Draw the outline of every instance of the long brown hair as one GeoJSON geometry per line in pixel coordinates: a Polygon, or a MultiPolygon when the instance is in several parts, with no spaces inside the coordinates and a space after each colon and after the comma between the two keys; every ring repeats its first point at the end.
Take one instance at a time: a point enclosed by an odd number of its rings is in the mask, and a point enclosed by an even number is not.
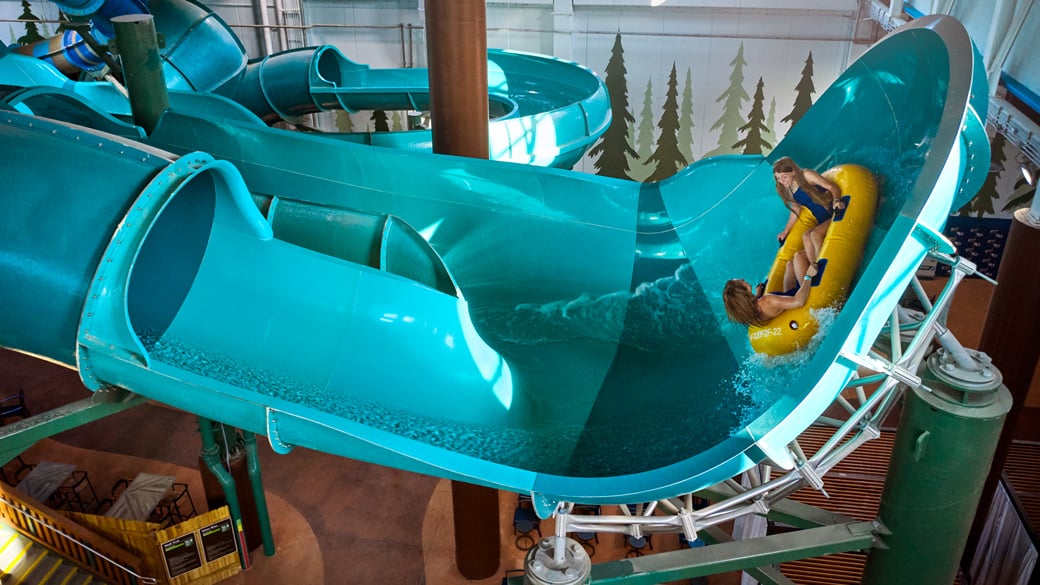
{"type": "Polygon", "coordinates": [[[726,312],[730,320],[745,325],[763,325],[766,321],[763,317],[757,304],[757,296],[745,286],[743,281],[739,279],[733,279],[726,282],[723,293],[723,301],[726,312]]]}
{"type": "Polygon", "coordinates": [[[777,160],[773,165],[774,178],[776,191],[789,209],[798,204],[793,200],[793,191],[777,182],[774,174],[782,172],[793,172],[795,181],[800,188],[805,192],[817,203],[825,207],[829,207],[832,203],[833,197],[828,190],[826,194],[830,199],[824,199],[824,194],[820,192],[817,188],[808,182],[804,175],[803,169],[798,166],[792,158],[784,156],[777,160]]]}

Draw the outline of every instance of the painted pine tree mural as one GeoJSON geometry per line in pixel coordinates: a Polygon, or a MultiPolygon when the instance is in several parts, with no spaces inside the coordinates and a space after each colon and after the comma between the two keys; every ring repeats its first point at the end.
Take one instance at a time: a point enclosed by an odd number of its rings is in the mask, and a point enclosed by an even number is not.
{"type": "Polygon", "coordinates": [[[1006,142],[1002,134],[996,133],[991,142],[991,169],[1000,169],[1000,171],[988,173],[985,182],[974,197],[958,211],[958,215],[968,217],[972,216],[981,217],[988,212],[992,214],[994,210],[994,201],[1000,197],[997,191],[997,182],[1004,169],[1006,158],[1004,152],[1006,142]]]}
{"type": "Polygon", "coordinates": [[[746,133],[744,138],[733,145],[735,149],[742,150],[742,154],[763,154],[774,146],[764,140],[764,136],[768,131],[765,121],[764,104],[764,83],[761,77],[758,81],[747,123],[740,127],[739,131],[746,133]]]}
{"type": "Polygon", "coordinates": [[[374,110],[371,116],[371,119],[374,124],[374,132],[386,132],[390,130],[388,116],[384,110],[374,110]]]}
{"type": "Polygon", "coordinates": [[[781,119],[781,122],[790,122],[792,128],[811,107],[813,103],[813,95],[815,92],[813,81],[813,60],[812,53],[810,50],[801,73],[801,77],[795,88],[796,92],[796,96],[792,110],[788,115],[781,119]]]}
{"type": "Polygon", "coordinates": [[[660,131],[658,137],[656,149],[647,160],[648,165],[655,163],[653,171],[647,180],[651,182],[662,180],[671,176],[688,164],[686,159],[679,150],[678,137],[680,130],[679,117],[678,93],[676,68],[674,62],[669,77],[665,100],[660,119],[657,125],[660,131]]]}
{"type": "MultiPolygon", "coordinates": [[[[643,177],[642,168],[642,164],[638,157],[638,153],[633,150],[627,156],[630,171],[629,172],[629,176],[634,180],[641,181],[643,177]]],[[[628,128],[627,143],[630,145],[636,144],[636,124],[630,124],[628,128]]]]}
{"type": "Polygon", "coordinates": [[[680,112],[680,129],[678,137],[679,150],[688,162],[692,163],[694,161],[692,148],[693,146],[693,130],[694,126],[693,117],[692,76],[690,68],[687,68],[682,96],[680,112]]]}
{"type": "Polygon", "coordinates": [[[604,83],[609,93],[611,104],[612,122],[599,141],[589,152],[589,156],[594,158],[593,165],[597,170],[597,175],[626,179],[632,179],[629,173],[629,160],[637,154],[630,142],[630,127],[635,122],[628,105],[627,85],[621,34],[616,34],[610,58],[606,66],[604,83]]]}
{"type": "MultiPolygon", "coordinates": [[[[1028,183],[1016,167],[1015,172],[1018,178],[1015,184],[1007,202],[1002,206],[1002,211],[1009,212],[1029,205],[1036,192],[1036,188],[1028,183]]],[[[991,146],[995,159],[998,152],[1002,155],[998,166],[1004,168],[1004,150],[1006,141],[1003,135],[998,133],[995,138],[991,141],[991,146]]],[[[1026,164],[1034,177],[1037,175],[1037,168],[1030,163],[1026,162],[1021,164],[1026,164]]],[[[987,182],[980,191],[980,195],[986,190],[989,183],[987,182]]],[[[1021,155],[1016,154],[1016,158],[1021,155]]]]}
{"type": "Polygon", "coordinates": [[[776,101],[774,97],[770,101],[770,107],[766,119],[766,127],[767,131],[763,134],[763,139],[774,147],[778,144],[778,138],[775,132],[776,108],[776,101]]]}
{"type": "Polygon", "coordinates": [[[335,113],[335,125],[338,132],[345,133],[354,132],[353,123],[351,116],[348,112],[341,110],[337,110],[335,113]]]}
{"type": "Polygon", "coordinates": [[[640,181],[644,180],[650,175],[651,169],[648,160],[653,151],[655,137],[652,87],[652,81],[648,78],[643,103],[639,118],[636,143],[637,156],[640,162],[638,167],[634,168],[633,177],[640,181]]]}
{"type": "Polygon", "coordinates": [[[733,145],[739,141],[739,128],[744,124],[744,118],[742,112],[744,102],[750,99],[743,87],[744,77],[743,69],[747,65],[743,55],[743,43],[741,43],[735,57],[729,64],[732,68],[727,89],[716,99],[716,103],[723,102],[722,114],[709,130],[720,130],[718,145],[715,149],[705,154],[705,157],[731,153],[735,152],[733,145]]]}
{"type": "MultiPolygon", "coordinates": [[[[1002,208],[1003,211],[1013,211],[1030,205],[1032,200],[1036,195],[1037,188],[1027,182],[1023,176],[1019,173],[1018,178],[1008,201],[1002,208]]],[[[1039,171],[1036,167],[1030,166],[1030,170],[1035,177],[1039,171]]]]}
{"type": "Polygon", "coordinates": [[[45,39],[40,33],[37,24],[40,19],[31,12],[31,3],[27,0],[21,0],[23,11],[17,20],[25,22],[25,34],[15,40],[19,45],[28,45],[45,39]]]}

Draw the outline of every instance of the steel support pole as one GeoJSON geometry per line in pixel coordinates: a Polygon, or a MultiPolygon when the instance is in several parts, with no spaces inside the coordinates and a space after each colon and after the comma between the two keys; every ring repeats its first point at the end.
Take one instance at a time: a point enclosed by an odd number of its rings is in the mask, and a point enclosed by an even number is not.
{"type": "Polygon", "coordinates": [[[275,546],[269,516],[265,493],[263,488],[262,477],[256,443],[255,433],[243,430],[243,435],[246,453],[248,474],[250,478],[252,490],[256,506],[256,511],[265,555],[269,557],[275,555],[275,546]]]}
{"type": "MultiPolygon", "coordinates": [[[[489,155],[488,134],[489,115],[487,77],[486,9],[484,0],[451,0],[425,3],[433,150],[437,153],[487,159],[489,155]]],[[[452,495],[457,569],[466,579],[479,580],[493,576],[500,567],[500,549],[498,492],[490,488],[452,481],[452,495]]]]}
{"type": "Polygon", "coordinates": [[[163,112],[169,107],[167,88],[158,47],[158,42],[152,14],[135,14],[115,17],[112,20],[116,37],[116,44],[130,101],[132,115],[135,124],[142,127],[147,134],[151,134],[163,112]]]}
{"type": "Polygon", "coordinates": [[[868,549],[876,544],[876,523],[855,521],[849,523],[802,530],[739,541],[724,542],[696,548],[665,552],[627,559],[592,565],[591,580],[592,585],[622,584],[627,585],[648,585],[670,582],[697,577],[778,564],[790,561],[843,552],[868,549]]]}
{"type": "Polygon", "coordinates": [[[236,529],[237,540],[240,552],[240,565],[244,570],[250,567],[248,546],[246,542],[241,511],[234,480],[230,473],[222,464],[218,455],[219,450],[213,435],[212,421],[199,416],[199,427],[203,446],[201,452],[201,457],[210,471],[220,484],[224,491],[231,519],[236,529]]]}
{"type": "Polygon", "coordinates": [[[929,358],[921,387],[910,389],[905,397],[879,511],[880,521],[891,534],[881,539],[886,548],[875,548],[869,554],[862,580],[863,585],[889,585],[895,583],[912,583],[916,585],[948,585],[954,582],[961,556],[1004,421],[1011,405],[1011,394],[1000,382],[999,373],[987,365],[973,373],[975,380],[962,386],[955,383],[958,373],[952,360],[942,360],[941,351],[929,358]]]}
{"type": "Polygon", "coordinates": [[[100,400],[98,394],[105,394],[113,398],[120,394],[120,390],[114,388],[103,392],[98,390],[94,395],[0,427],[0,466],[5,464],[31,447],[40,440],[109,416],[148,402],[147,398],[122,391],[123,396],[117,400],[100,400]]]}
{"type": "Polygon", "coordinates": [[[994,455],[993,464],[985,483],[979,507],[969,537],[962,564],[964,568],[969,567],[987,516],[994,493],[1016,430],[1017,421],[1027,397],[1040,353],[1040,303],[1037,296],[1040,292],[1040,272],[1035,264],[1040,255],[1040,220],[1028,209],[1021,209],[1015,213],[997,277],[998,283],[990,302],[979,345],[980,350],[988,354],[1004,376],[1004,382],[1013,396],[1013,403],[994,455]]]}

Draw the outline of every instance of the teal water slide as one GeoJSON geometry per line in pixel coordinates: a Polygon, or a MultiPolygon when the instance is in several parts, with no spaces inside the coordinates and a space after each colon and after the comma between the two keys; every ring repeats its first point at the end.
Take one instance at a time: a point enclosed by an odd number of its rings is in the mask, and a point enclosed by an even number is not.
{"type": "Polygon", "coordinates": [[[988,172],[989,148],[981,117],[988,100],[981,60],[959,22],[929,16],[893,32],[849,66],[769,156],[729,156],[700,160],[670,179],[646,185],[556,169],[360,145],[329,137],[271,129],[227,99],[212,98],[238,114],[214,116],[212,110],[171,107],[148,136],[81,90],[57,86],[7,87],[0,117],[0,150],[5,166],[0,256],[4,303],[0,303],[0,345],[77,368],[88,388],[121,387],[191,412],[266,435],[279,453],[299,446],[431,475],[534,495],[544,513],[556,502],[621,503],[672,497],[722,482],[765,460],[789,470],[797,465],[789,444],[835,400],[892,314],[923,257],[931,251],[953,252],[940,233],[948,215],[973,196],[988,172]],[[815,169],[853,162],[865,166],[880,179],[878,218],[847,303],[830,314],[810,351],[775,362],[751,354],[745,329],[727,323],[721,301],[722,284],[731,277],[761,278],[776,254],[774,236],[786,213],[772,189],[771,161],[786,154],[815,169]]]}
{"type": "MultiPolygon", "coordinates": [[[[250,61],[239,38],[217,14],[193,0],[154,0],[146,4],[163,39],[162,66],[173,108],[205,113],[212,119],[231,117],[270,124],[281,120],[298,121],[303,115],[325,111],[412,110],[418,113],[429,109],[428,71],[424,68],[376,69],[350,60],[336,48],[328,45],[290,50],[250,61]]],[[[611,114],[607,90],[595,73],[578,64],[546,56],[512,51],[494,50],[488,51],[489,145],[491,159],[570,169],[610,125],[611,114]]],[[[84,96],[105,112],[128,120],[131,107],[122,93],[110,83],[73,82],[53,66],[53,42],[44,42],[44,59],[21,59],[19,54],[0,61],[0,78],[11,84],[23,86],[64,87],[84,96]]],[[[334,137],[351,142],[431,153],[433,136],[428,128],[408,131],[329,133],[334,137]]],[[[60,0],[58,4],[71,14],[90,14],[91,5],[95,11],[92,21],[102,40],[113,36],[111,18],[123,12],[136,13],[145,10],[133,0],[60,0]]],[[[74,55],[83,48],[75,44],[65,50],[74,55]]]]}

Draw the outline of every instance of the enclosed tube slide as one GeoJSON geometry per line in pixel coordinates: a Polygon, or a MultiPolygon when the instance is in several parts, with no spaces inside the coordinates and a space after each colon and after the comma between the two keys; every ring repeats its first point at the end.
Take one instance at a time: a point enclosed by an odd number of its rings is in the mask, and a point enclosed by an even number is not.
{"type": "Polygon", "coordinates": [[[4,303],[0,303],[0,344],[76,367],[89,387],[118,386],[207,417],[265,434],[279,452],[297,445],[375,463],[534,495],[544,513],[558,500],[597,503],[645,501],[694,491],[731,477],[765,459],[793,468],[789,444],[829,406],[857,366],[846,356],[866,354],[928,249],[946,244],[939,234],[947,216],[975,193],[988,170],[989,150],[981,118],[987,95],[981,62],[959,22],[930,16],[896,31],[871,48],[836,81],[768,158],[735,156],[701,160],[667,181],[645,185],[559,170],[366,147],[195,112],[167,111],[149,138],[124,139],[32,115],[38,111],[89,122],[86,99],[58,89],[33,93],[0,115],[0,152],[11,171],[0,223],[4,303]],[[726,279],[767,271],[776,250],[771,236],[787,217],[772,188],[771,159],[787,155],[820,170],[840,163],[866,166],[880,181],[878,218],[845,305],[826,320],[814,346],[778,364],[754,358],[744,329],[727,323],[720,296],[726,279]],[[373,260],[379,247],[399,250],[396,275],[373,260]],[[76,158],[95,161],[84,176],[47,162],[76,158]],[[649,201],[667,211],[667,221],[641,217],[649,201]],[[402,226],[398,243],[381,244],[386,224],[402,226]],[[326,225],[325,234],[312,234],[307,226],[326,225]]]}
{"type": "MultiPolygon", "coordinates": [[[[249,62],[244,46],[227,24],[207,7],[192,0],[153,0],[147,6],[136,0],[64,0],[59,3],[68,14],[92,17],[94,35],[101,46],[114,37],[110,18],[123,14],[153,13],[157,32],[166,40],[161,50],[165,78],[171,90],[221,95],[238,103],[269,124],[327,110],[429,110],[428,70],[424,68],[376,69],[350,60],[332,45],[289,50],[249,62]]],[[[491,49],[488,53],[489,125],[490,159],[570,169],[609,126],[612,117],[606,88],[596,74],[579,64],[541,55],[491,49]]],[[[104,60],[74,30],[18,51],[38,58],[67,74],[100,69],[104,60]]],[[[350,133],[337,135],[355,142],[425,152],[432,152],[432,133],[428,130],[350,133]]],[[[129,106],[109,99],[110,114],[128,116],[129,106]]],[[[39,83],[68,83],[67,79],[54,79],[51,73],[41,70],[39,83]]]]}
{"type": "Polygon", "coordinates": [[[105,62],[101,53],[108,49],[106,45],[115,38],[113,25],[111,19],[117,15],[148,14],[148,6],[141,0],[64,0],[57,3],[62,12],[73,19],[89,17],[89,25],[85,30],[90,38],[89,42],[77,28],[68,28],[59,35],[16,49],[20,53],[40,59],[54,66],[63,73],[71,75],[84,71],[96,71],[102,68],[105,62]]]}

